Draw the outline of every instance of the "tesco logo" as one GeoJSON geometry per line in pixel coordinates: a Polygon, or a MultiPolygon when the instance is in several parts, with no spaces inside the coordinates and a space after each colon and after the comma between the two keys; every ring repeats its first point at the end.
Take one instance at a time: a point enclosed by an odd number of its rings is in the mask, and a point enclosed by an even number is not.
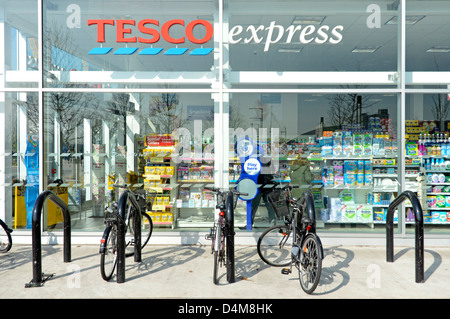
{"type": "MultiPolygon", "coordinates": [[[[97,43],[105,43],[107,29],[115,28],[116,43],[136,43],[151,44],[159,42],[161,38],[167,42],[176,45],[185,43],[186,39],[191,43],[200,45],[208,42],[213,36],[214,31],[212,25],[208,21],[197,19],[186,24],[184,20],[180,19],[176,19],[170,20],[160,25],[160,21],[153,19],[144,19],[139,21],[131,20],[95,19],[89,19],[87,22],[88,26],[96,26],[97,30],[97,43]],[[177,38],[172,37],[170,30],[175,27],[184,29],[184,35],[177,38]],[[203,28],[205,31],[203,38],[199,38],[194,35],[194,28],[203,28]]],[[[113,54],[122,55],[129,55],[134,53],[139,49],[136,47],[124,47],[116,50],[113,54]]],[[[94,48],[88,53],[99,55],[107,54],[114,48],[101,46],[103,47],[94,48]]],[[[161,48],[145,48],[138,53],[141,55],[156,55],[164,50],[161,48]]],[[[176,47],[167,50],[164,55],[182,55],[189,49],[176,47]]],[[[190,55],[208,55],[214,48],[198,48],[191,51],[190,55]]]]}
{"type": "Polygon", "coordinates": [[[116,42],[121,43],[134,43],[136,42],[150,44],[158,42],[161,37],[166,41],[173,44],[178,44],[185,43],[185,37],[191,42],[197,44],[203,44],[209,41],[213,35],[213,27],[207,20],[195,20],[188,23],[185,27],[185,21],[180,19],[170,20],[162,24],[160,32],[153,27],[155,26],[159,27],[160,23],[158,20],[150,19],[146,19],[140,20],[137,24],[137,28],[141,35],[137,36],[132,36],[133,32],[132,26],[136,26],[136,20],[115,20],[91,19],[87,21],[88,26],[97,25],[97,42],[105,42],[106,25],[115,26],[116,32],[116,42]],[[173,38],[170,34],[170,30],[174,25],[179,25],[185,28],[185,36],[178,38],[173,38]],[[201,26],[206,30],[206,34],[203,38],[199,39],[194,36],[193,31],[196,26],[201,26]]]}

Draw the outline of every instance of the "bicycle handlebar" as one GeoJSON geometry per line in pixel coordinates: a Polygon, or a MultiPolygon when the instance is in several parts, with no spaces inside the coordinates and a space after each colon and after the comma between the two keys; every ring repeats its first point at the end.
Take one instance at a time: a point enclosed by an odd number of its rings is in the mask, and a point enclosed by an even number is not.
{"type": "Polygon", "coordinates": [[[129,188],[127,184],[113,184],[113,187],[125,188],[129,188]]]}
{"type": "Polygon", "coordinates": [[[285,189],[290,189],[290,190],[294,188],[299,188],[299,185],[289,185],[290,184],[280,187],[284,190],[285,189]]]}
{"type": "Polygon", "coordinates": [[[228,190],[221,190],[220,188],[214,187],[204,187],[205,190],[208,190],[214,192],[218,194],[223,194],[227,192],[228,191],[230,191],[239,196],[248,196],[248,193],[246,193],[240,192],[236,190],[231,188],[228,190]]]}
{"type": "MultiPolygon", "coordinates": [[[[113,184],[112,186],[114,187],[123,188],[128,190],[134,194],[136,196],[144,197],[144,195],[140,193],[135,190],[136,191],[131,190],[130,186],[127,184],[113,184]]],[[[142,188],[142,187],[143,186],[139,187],[142,188]]]]}

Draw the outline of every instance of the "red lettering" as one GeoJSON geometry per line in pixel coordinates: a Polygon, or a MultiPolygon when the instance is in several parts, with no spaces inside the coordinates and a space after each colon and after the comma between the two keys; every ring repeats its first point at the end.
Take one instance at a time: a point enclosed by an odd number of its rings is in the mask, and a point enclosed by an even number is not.
{"type": "Polygon", "coordinates": [[[191,43],[198,44],[204,44],[212,39],[214,31],[213,27],[210,22],[203,20],[194,20],[187,24],[184,31],[185,34],[179,38],[173,38],[170,34],[171,28],[175,25],[185,26],[185,21],[181,19],[175,19],[165,22],[162,26],[160,31],[149,26],[152,25],[159,27],[160,23],[158,20],[152,19],[144,19],[138,22],[137,28],[141,34],[150,36],[149,37],[135,36],[126,37],[134,32],[131,28],[127,27],[128,25],[135,26],[137,22],[134,20],[90,19],[87,21],[88,25],[97,25],[97,42],[105,42],[105,25],[109,25],[116,26],[116,43],[128,43],[137,42],[150,44],[158,42],[161,37],[166,41],[173,44],[179,44],[184,43],[186,37],[191,43]],[[198,26],[198,25],[203,26],[206,32],[203,38],[199,39],[194,36],[194,28],[198,26]]]}
{"type": "Polygon", "coordinates": [[[87,20],[88,26],[97,24],[97,42],[105,42],[105,24],[114,25],[114,20],[110,20],[92,19],[87,20]]]}
{"type": "Polygon", "coordinates": [[[147,34],[152,35],[152,39],[141,38],[143,37],[138,37],[138,41],[141,43],[154,43],[160,40],[160,35],[158,31],[154,29],[146,27],[145,25],[148,24],[153,24],[157,26],[159,26],[159,22],[158,20],[148,19],[143,19],[145,20],[141,20],[138,24],[138,29],[143,33],[147,34]]]}
{"type": "Polygon", "coordinates": [[[183,37],[176,39],[172,38],[169,33],[169,29],[175,24],[179,24],[183,26],[184,26],[184,20],[178,19],[174,19],[176,20],[171,20],[164,23],[161,30],[161,34],[164,39],[169,42],[175,44],[185,43],[185,38],[183,37]]]}
{"type": "Polygon", "coordinates": [[[117,20],[117,31],[116,36],[117,34],[116,41],[119,42],[136,42],[136,37],[126,38],[125,39],[124,34],[131,34],[132,30],[128,28],[124,28],[125,23],[126,24],[135,25],[135,21],[133,20],[117,20]]]}
{"type": "Polygon", "coordinates": [[[208,21],[202,20],[195,20],[191,22],[186,26],[186,36],[190,42],[197,44],[202,44],[207,42],[212,38],[213,34],[213,27],[208,21]],[[201,39],[196,39],[193,34],[193,30],[195,26],[200,24],[205,27],[206,31],[206,35],[201,39]]]}

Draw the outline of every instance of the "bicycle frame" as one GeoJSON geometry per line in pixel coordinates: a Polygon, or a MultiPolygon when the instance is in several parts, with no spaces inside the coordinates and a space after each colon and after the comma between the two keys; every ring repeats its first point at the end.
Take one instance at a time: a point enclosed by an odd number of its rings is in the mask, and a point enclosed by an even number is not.
{"type": "MultiPolygon", "coordinates": [[[[216,209],[220,210],[218,219],[215,225],[215,233],[213,238],[210,236],[205,238],[214,240],[212,247],[212,253],[221,251],[224,247],[220,247],[221,241],[226,249],[226,255],[225,261],[227,277],[227,281],[231,283],[235,281],[234,260],[234,195],[240,194],[244,196],[248,194],[238,192],[230,189],[229,191],[222,191],[218,188],[212,187],[205,187],[205,189],[216,193],[217,201],[216,209]]],[[[220,258],[224,258],[225,256],[221,255],[220,258]]]]}
{"type": "Polygon", "coordinates": [[[257,244],[257,250],[259,255],[263,261],[272,266],[289,267],[281,269],[281,273],[286,275],[292,273],[293,267],[298,268],[300,285],[305,292],[309,294],[313,293],[319,283],[322,270],[323,248],[320,239],[316,233],[314,201],[311,193],[307,191],[303,194],[299,200],[292,197],[290,192],[293,186],[287,185],[282,188],[282,194],[275,192],[270,203],[276,207],[280,207],[280,211],[274,209],[279,217],[284,217],[284,225],[276,225],[269,228],[261,234],[257,244]],[[291,247],[285,245],[289,240],[289,236],[292,236],[292,243],[291,247]],[[287,210],[283,205],[288,205],[287,210]]]}
{"type": "Polygon", "coordinates": [[[6,232],[11,233],[13,232],[13,229],[9,228],[4,221],[0,219],[0,224],[2,225],[6,232]]]}
{"type": "Polygon", "coordinates": [[[226,202],[225,227],[226,231],[226,251],[227,259],[226,257],[227,269],[227,280],[231,283],[235,282],[235,277],[234,246],[234,234],[235,236],[234,229],[234,194],[231,190],[227,193],[226,202]]]}
{"type": "Polygon", "coordinates": [[[223,232],[222,230],[224,226],[224,218],[221,216],[219,216],[216,227],[214,247],[214,251],[219,251],[220,247],[220,236],[223,236],[223,232]],[[220,231],[217,230],[220,228],[220,231]]]}
{"type": "Polygon", "coordinates": [[[315,214],[314,199],[312,194],[308,191],[307,191],[302,194],[302,196],[300,199],[300,206],[303,207],[303,212],[307,211],[310,222],[308,226],[307,227],[307,233],[305,234],[310,234],[314,236],[316,238],[319,245],[319,250],[320,258],[323,259],[324,257],[323,251],[323,247],[321,241],[319,237],[316,233],[316,227],[315,214]]]}
{"type": "Polygon", "coordinates": [[[323,247],[320,238],[316,234],[315,210],[314,205],[314,200],[311,192],[307,191],[304,192],[299,200],[295,201],[291,196],[290,191],[290,187],[287,188],[289,203],[293,208],[292,218],[289,223],[291,229],[292,237],[292,248],[291,255],[297,259],[298,251],[293,251],[300,248],[306,235],[310,234],[314,236],[319,244],[319,252],[321,260],[324,256],[323,251],[323,247]],[[306,229],[307,230],[303,231],[303,226],[301,219],[303,219],[305,214],[305,210],[309,219],[307,223],[306,229]],[[297,245],[296,240],[298,230],[300,238],[297,245]]]}

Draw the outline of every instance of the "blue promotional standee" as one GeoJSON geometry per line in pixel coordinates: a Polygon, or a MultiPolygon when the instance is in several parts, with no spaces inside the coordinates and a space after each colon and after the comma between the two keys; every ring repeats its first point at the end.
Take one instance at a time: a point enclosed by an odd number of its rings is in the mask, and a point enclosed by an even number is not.
{"type": "Polygon", "coordinates": [[[27,147],[24,160],[27,172],[27,182],[25,190],[25,200],[27,215],[27,224],[26,228],[31,230],[32,224],[32,215],[33,207],[37,198],[39,194],[39,146],[38,135],[29,134],[27,137],[27,147]]]}
{"type": "Polygon", "coordinates": [[[259,157],[262,155],[262,149],[249,138],[245,137],[237,141],[235,145],[235,149],[241,163],[241,174],[237,182],[237,191],[249,194],[246,196],[241,195],[240,198],[246,201],[247,209],[247,230],[252,230],[252,221],[251,202],[259,192],[257,182],[258,177],[261,171],[262,165],[259,157]]]}

